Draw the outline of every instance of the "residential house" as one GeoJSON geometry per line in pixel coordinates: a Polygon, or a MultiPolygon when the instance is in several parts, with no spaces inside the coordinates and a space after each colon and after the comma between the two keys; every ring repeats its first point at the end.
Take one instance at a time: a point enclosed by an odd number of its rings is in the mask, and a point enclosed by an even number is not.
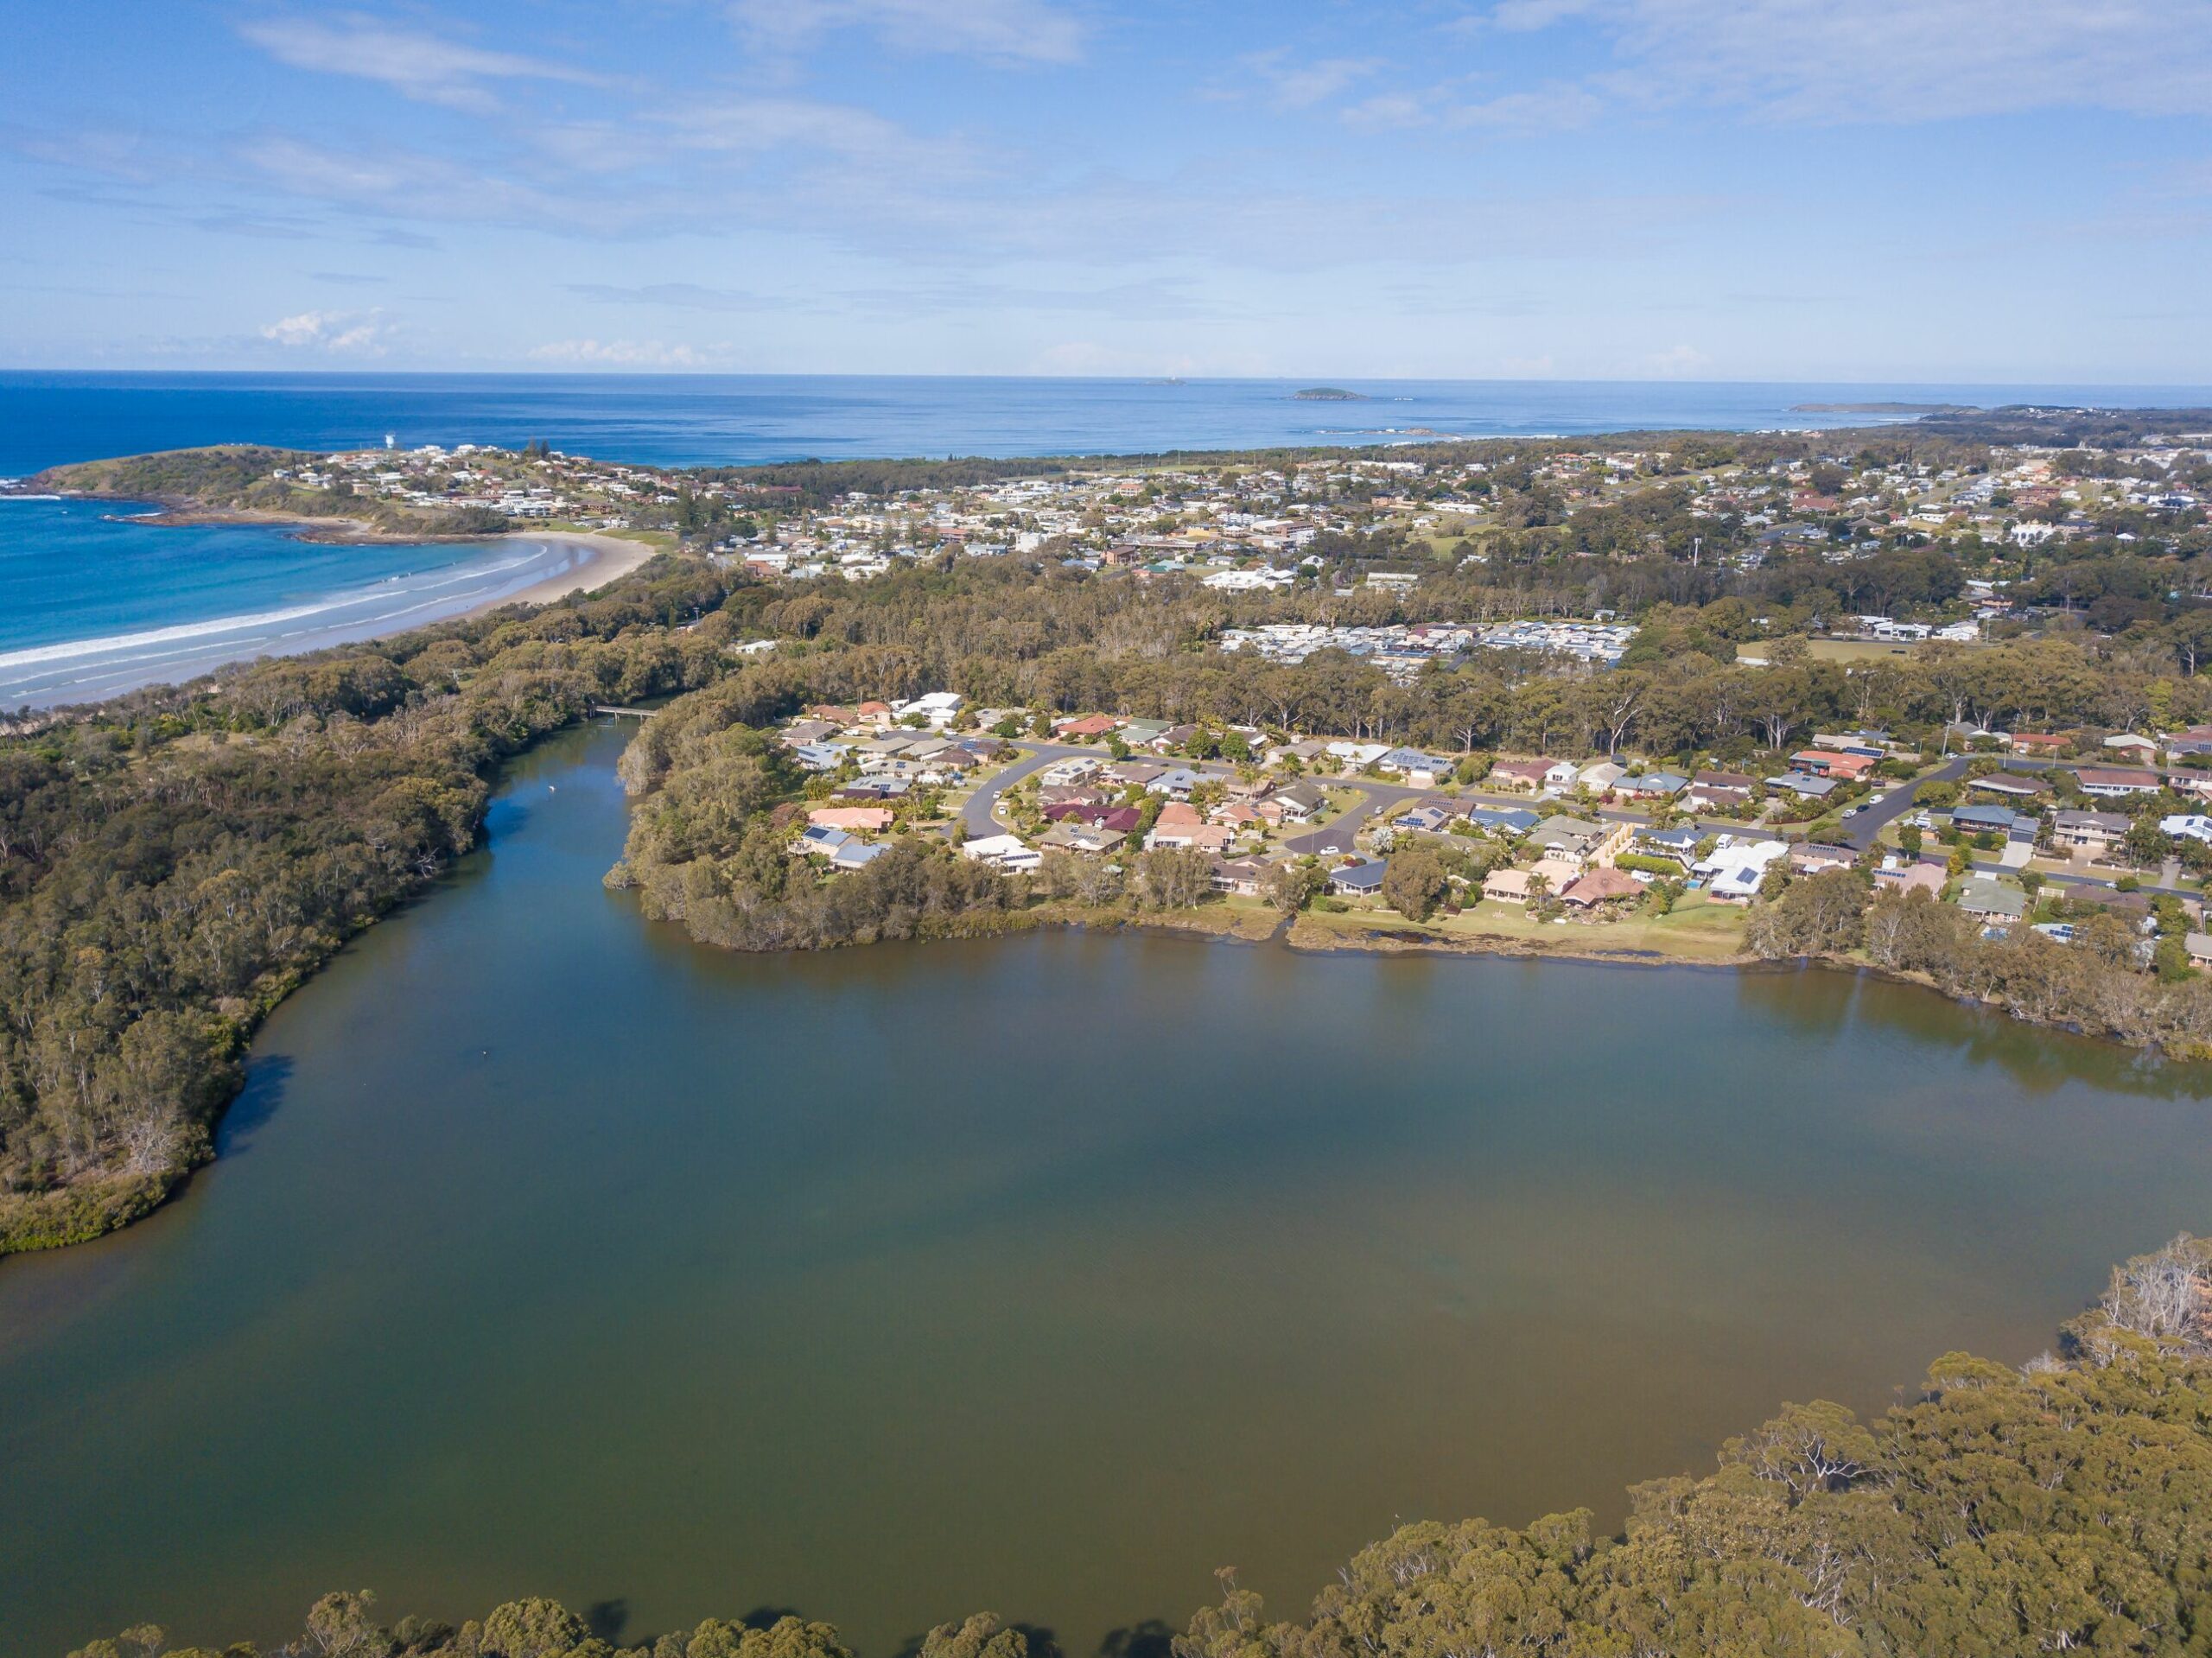
{"type": "Polygon", "coordinates": [[[1374,762],[1378,769],[1387,773],[1400,776],[1414,787],[1432,788],[1448,779],[1456,764],[1452,759],[1405,747],[1389,749],[1374,762]]]}
{"type": "Polygon", "coordinates": [[[1786,858],[1789,848],[1780,840],[1749,842],[1726,835],[1720,847],[1694,867],[1694,873],[1706,880],[1708,897],[1725,903],[1748,903],[1757,894],[1768,867],[1777,860],[1786,858]]]}
{"type": "Polygon", "coordinates": [[[964,698],[958,693],[950,691],[930,692],[897,705],[893,712],[893,718],[904,721],[918,715],[931,727],[941,729],[956,721],[964,698]]]}
{"type": "Polygon", "coordinates": [[[869,843],[849,838],[831,854],[830,859],[833,867],[845,872],[862,867],[877,858],[886,854],[891,848],[881,843],[869,843]]]}
{"type": "Polygon", "coordinates": [[[2162,831],[2170,835],[2191,839],[2208,844],[2212,844],[2212,817],[2198,814],[2177,814],[2162,816],[2159,825],[2162,831]]]}
{"type": "Polygon", "coordinates": [[[1801,751],[1790,757],[1793,767],[1801,772],[1840,781],[1855,781],[1864,778],[1879,761],[1879,756],[1859,752],[1815,749],[1801,751]]]}
{"type": "Polygon", "coordinates": [[[1948,879],[1947,865],[1942,861],[1918,860],[1910,863],[1876,870],[1874,879],[1878,886],[1893,887],[1909,894],[1916,891],[1926,893],[1931,899],[1940,898],[1948,879]]]}
{"type": "Polygon", "coordinates": [[[2113,735],[2104,740],[2101,746],[2110,757],[2147,764],[2155,763],[2159,754],[2159,745],[2151,738],[2133,733],[2113,735]]]}
{"type": "Polygon", "coordinates": [[[1700,771],[1695,773],[1682,796],[1683,804],[1694,810],[1726,811],[1739,808],[1750,803],[1758,782],[1750,776],[1715,771],[1700,771]]]}
{"type": "Polygon", "coordinates": [[[2158,792],[2163,785],[2158,772],[2147,769],[2085,767],[2076,773],[2081,791],[2095,797],[2120,798],[2133,794],[2158,792]]]}
{"type": "Polygon", "coordinates": [[[1595,793],[1604,793],[1612,789],[1628,773],[1625,767],[1608,759],[1592,763],[1581,768],[1575,778],[1579,785],[1595,793]]]}
{"type": "Polygon", "coordinates": [[[2200,969],[2212,969],[2212,934],[2201,931],[2190,931],[2185,935],[2184,946],[2189,965],[2200,969]]]}
{"type": "Polygon", "coordinates": [[[1447,809],[1431,804],[1418,804],[1390,821],[1394,829],[1423,833],[1436,834],[1444,832],[1452,816],[1447,809]]]}
{"type": "Polygon", "coordinates": [[[911,792],[911,783],[904,778],[878,776],[855,779],[839,786],[833,793],[832,798],[855,803],[881,803],[899,799],[911,792]]]}
{"type": "Polygon", "coordinates": [[[809,823],[815,826],[837,829],[851,832],[880,831],[889,827],[893,819],[893,812],[888,808],[879,806],[816,807],[808,813],[809,823]]]}
{"type": "Polygon", "coordinates": [[[1536,813],[1522,809],[1470,806],[1464,815],[1477,828],[1488,833],[1517,838],[1533,830],[1542,820],[1536,813]]]}
{"type": "Polygon", "coordinates": [[[2072,745],[2072,738],[2061,734],[2016,733],[2010,737],[2010,743],[2014,751],[2033,757],[2056,758],[2063,755],[2072,745]]]}
{"type": "Polygon", "coordinates": [[[1120,728],[1124,722],[1116,716],[1101,714],[1056,721],[1052,726],[1054,735],[1067,740],[1080,741],[1103,738],[1120,728]]]}
{"type": "Polygon", "coordinates": [[[1300,781],[1278,791],[1262,804],[1277,808],[1277,822],[1301,823],[1307,822],[1326,805],[1325,793],[1318,785],[1300,781]]]}
{"type": "Polygon", "coordinates": [[[2052,816],[2052,837],[2055,846],[2074,852],[2101,853],[2126,837],[2133,821],[2124,814],[2063,809],[2052,816]]]}
{"type": "Polygon", "coordinates": [[[1328,878],[1328,891],[1335,896],[1379,896],[1387,866],[1382,860],[1347,865],[1331,872],[1328,878]]]}
{"type": "Polygon", "coordinates": [[[1554,894],[1561,893],[1586,871],[1583,861],[1548,854],[1539,859],[1528,871],[1532,881],[1540,879],[1545,883],[1547,890],[1554,894]]]}
{"type": "Polygon", "coordinates": [[[1591,911],[1601,905],[1641,896],[1643,885],[1626,873],[1605,867],[1591,871],[1569,885],[1560,895],[1568,905],[1591,911]]]}
{"type": "Polygon", "coordinates": [[[1841,734],[1815,734],[1811,746],[1815,749],[1861,754],[1878,760],[1885,757],[1891,745],[1891,734],[1885,730],[1862,729],[1841,734]]]}
{"type": "Polygon", "coordinates": [[[842,765],[846,758],[846,749],[838,744],[809,743],[795,746],[792,750],[793,758],[803,769],[816,772],[836,771],[842,765]]]}
{"type": "Polygon", "coordinates": [[[1528,835],[1529,844],[1540,850],[1579,862],[1593,855],[1608,834],[1605,824],[1558,814],[1541,822],[1528,835]]]}
{"type": "Polygon", "coordinates": [[[1040,861],[1040,854],[1012,834],[1001,834],[965,842],[959,848],[963,856],[974,861],[991,863],[1008,870],[1034,869],[1040,861]]]}
{"type": "Polygon", "coordinates": [[[1212,884],[1216,891],[1247,897],[1259,897],[1272,876],[1273,866],[1248,859],[1228,861],[1216,861],[1211,867],[1212,884]]]}
{"type": "Polygon", "coordinates": [[[1834,869],[1853,867],[1857,855],[1849,848],[1804,842],[1793,847],[1789,855],[1789,864],[1794,873],[1802,875],[1814,874],[1834,869]]]}
{"type": "Polygon", "coordinates": [[[1548,789],[1565,789],[1573,785],[1578,771],[1572,762],[1540,759],[1501,759],[1493,764],[1486,780],[1490,785],[1509,791],[1534,793],[1548,789]]]}
{"type": "Polygon", "coordinates": [[[1484,878],[1483,894],[1484,898],[1509,903],[1525,904],[1529,897],[1531,871],[1510,868],[1497,868],[1484,878]]]}
{"type": "Polygon", "coordinates": [[[1144,785],[1150,793],[1169,796],[1179,801],[1187,800],[1192,792],[1205,781],[1203,775],[1187,767],[1173,767],[1165,771],[1144,785]]]}
{"type": "Polygon", "coordinates": [[[1669,859],[1678,863],[1687,871],[1696,860],[1696,848],[1703,838],[1701,832],[1692,826],[1662,829],[1644,826],[1636,829],[1631,851],[1639,855],[1669,859]]]}
{"type": "Polygon", "coordinates": [[[1972,804],[1955,807],[1949,815],[1952,826],[1962,834],[1975,835],[1988,833],[2008,835],[2016,820],[2016,814],[2007,807],[1993,804],[1972,804]]]}
{"type": "Polygon", "coordinates": [[[1968,913],[1991,920],[2014,922],[2024,919],[2028,906],[2027,894],[2020,887],[1983,874],[1973,874],[1963,882],[1957,901],[1960,908],[1968,913]]]}
{"type": "Polygon", "coordinates": [[[1821,799],[1839,787],[1837,779],[1803,772],[1791,772],[1766,780],[1770,787],[1796,794],[1803,798],[1821,799]]]}
{"type": "Polygon", "coordinates": [[[1624,776],[1617,782],[1615,788],[1617,792],[1643,799],[1667,798],[1680,793],[1688,785],[1688,779],[1671,772],[1662,770],[1637,775],[1624,776]]]}
{"type": "Polygon", "coordinates": [[[813,825],[803,830],[790,849],[794,855],[806,855],[811,854],[833,854],[841,848],[851,842],[853,838],[842,829],[824,825],[813,825]]]}
{"type": "Polygon", "coordinates": [[[1120,846],[1125,838],[1125,834],[1118,834],[1071,819],[1057,822],[1040,838],[1039,849],[1057,849],[1091,855],[1103,854],[1120,846]]]}
{"type": "Polygon", "coordinates": [[[2038,798],[2048,791],[2048,785],[2042,778],[1999,772],[1967,780],[1966,786],[1970,790],[1994,795],[2002,798],[2024,802],[2038,798]]]}
{"type": "Polygon", "coordinates": [[[1197,808],[1186,803],[1172,801],[1161,807],[1154,821],[1154,830],[1164,829],[1172,830],[1197,828],[1204,823],[1203,816],[1197,808]]]}

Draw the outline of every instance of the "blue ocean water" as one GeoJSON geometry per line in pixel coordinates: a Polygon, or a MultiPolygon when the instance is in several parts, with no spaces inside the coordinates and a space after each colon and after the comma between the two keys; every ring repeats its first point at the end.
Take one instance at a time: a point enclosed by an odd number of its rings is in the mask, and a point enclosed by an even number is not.
{"type": "MultiPolygon", "coordinates": [[[[569,452],[648,465],[730,464],[803,458],[1111,454],[1658,429],[1745,430],[1868,423],[1866,416],[1802,412],[1808,403],[2212,406],[2212,388],[2024,385],[1343,381],[1361,402],[1299,401],[1297,382],[839,377],[226,374],[0,372],[0,478],[72,461],[235,441],[321,450],[383,444],[545,441],[569,452]]],[[[159,678],[180,680],[228,660],[373,635],[467,608],[550,575],[574,550],[510,540],[493,547],[337,548],[300,542],[278,529],[133,525],[113,506],[0,499],[0,706],[86,699],[159,678]]]]}
{"type": "Polygon", "coordinates": [[[123,504],[0,497],[0,708],[93,700],[142,684],[188,679],[225,663],[265,654],[290,653],[402,630],[496,602],[575,567],[575,544],[521,535],[491,542],[359,546],[304,543],[279,527],[251,525],[156,526],[142,521],[150,508],[123,504]]]}
{"type": "Polygon", "coordinates": [[[1591,433],[1635,429],[1755,429],[1867,422],[1865,416],[1793,413],[1796,404],[1830,402],[2194,405],[2212,403],[2212,387],[1430,381],[1337,381],[1372,401],[1343,403],[1295,401],[1299,382],[783,376],[187,374],[183,373],[0,372],[0,476],[19,476],[64,461],[218,442],[250,441],[315,449],[469,441],[516,447],[538,437],[569,452],[649,465],[731,464],[803,458],[1154,453],[1166,450],[1402,441],[1414,430],[1453,436],[1591,433]]]}

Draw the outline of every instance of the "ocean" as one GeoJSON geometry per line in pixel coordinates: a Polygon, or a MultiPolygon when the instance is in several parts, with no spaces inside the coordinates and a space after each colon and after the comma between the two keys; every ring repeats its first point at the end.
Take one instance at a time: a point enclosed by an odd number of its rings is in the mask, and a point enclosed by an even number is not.
{"type": "MultiPolygon", "coordinates": [[[[855,377],[0,372],[0,479],[68,461],[228,441],[315,449],[474,441],[516,448],[538,438],[569,452],[647,465],[737,464],[804,458],[1139,453],[1660,429],[1747,430],[1871,423],[1869,416],[1802,411],[1814,403],[2212,405],[2212,388],[2022,385],[1389,381],[1338,381],[1358,402],[1298,400],[1299,382],[855,377]]],[[[302,651],[448,616],[550,575],[566,552],[549,545],[335,548],[302,543],[278,529],[134,525],[127,509],[0,499],[0,707],[86,700],[267,652],[302,651]]]]}
{"type": "Polygon", "coordinates": [[[2193,406],[2212,404],[2212,387],[1435,381],[1331,381],[1366,398],[1355,403],[1298,401],[1291,394],[1310,382],[1243,380],[1161,381],[918,377],[107,373],[0,372],[0,478],[66,461],[219,442],[253,442],[315,449],[474,441],[518,447],[537,437],[572,453],[648,465],[738,464],[803,458],[1154,453],[1171,450],[1412,441],[1418,434],[1472,437],[1658,429],[1755,429],[1871,423],[1866,416],[1794,412],[1798,405],[1823,403],[2018,403],[2193,406]]]}
{"type": "Polygon", "coordinates": [[[0,496],[0,710],[92,701],[152,683],[179,683],[232,661],[308,651],[421,626],[502,600],[575,567],[575,543],[519,534],[492,542],[354,546],[304,542],[281,527],[257,525],[157,526],[142,521],[150,506],[0,496]]]}

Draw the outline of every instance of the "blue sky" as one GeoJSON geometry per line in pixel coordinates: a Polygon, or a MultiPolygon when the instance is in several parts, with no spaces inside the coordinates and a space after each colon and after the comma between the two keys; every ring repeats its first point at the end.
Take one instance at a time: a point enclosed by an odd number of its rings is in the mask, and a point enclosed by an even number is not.
{"type": "Polygon", "coordinates": [[[2212,0],[1469,0],[1203,5],[1128,0],[619,0],[384,6],[0,0],[0,366],[388,368],[2212,383],[2212,0]]]}

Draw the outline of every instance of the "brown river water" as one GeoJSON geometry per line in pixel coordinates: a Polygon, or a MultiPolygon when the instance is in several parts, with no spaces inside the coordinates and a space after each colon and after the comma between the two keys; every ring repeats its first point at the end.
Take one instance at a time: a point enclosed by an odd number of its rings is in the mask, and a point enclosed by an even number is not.
{"type": "Polygon", "coordinates": [[[1071,1658],[1128,1650],[1188,1618],[1224,1564],[1290,1614],[1356,1549],[1402,1520],[1482,1515],[1509,1523],[1580,1504],[1618,1524],[1630,1481],[1709,1468],[1717,1445],[1786,1400],[1824,1396],[1878,1410],[1952,1347],[2023,1361],[2101,1286],[2108,1263],[2212,1219],[2207,1076],[1839,973],[1740,973],[1287,951],[1164,937],[1079,935],[752,958],[697,949],[598,885],[623,835],[615,730],[562,737],[518,766],[493,810],[490,845],[426,900],[368,934],[268,1023],[218,1163],[153,1220],[92,1248],[0,1264],[0,1652],[49,1655],[144,1617],[204,1642],[285,1637],[321,1591],[374,1586],[385,1610],[461,1617],[526,1592],[558,1596],[632,1641],[699,1617],[785,1607],[836,1623],[867,1658],[888,1658],[930,1623],[983,1608],[1052,1630],[1071,1658]]]}

